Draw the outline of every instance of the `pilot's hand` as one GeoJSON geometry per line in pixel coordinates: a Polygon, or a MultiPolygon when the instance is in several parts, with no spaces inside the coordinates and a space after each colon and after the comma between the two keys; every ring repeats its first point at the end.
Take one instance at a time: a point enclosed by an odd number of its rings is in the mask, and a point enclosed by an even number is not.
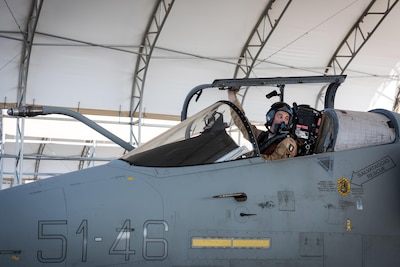
{"type": "Polygon", "coordinates": [[[239,92],[240,88],[228,88],[228,93],[232,92],[236,94],[237,93],[239,92]]]}

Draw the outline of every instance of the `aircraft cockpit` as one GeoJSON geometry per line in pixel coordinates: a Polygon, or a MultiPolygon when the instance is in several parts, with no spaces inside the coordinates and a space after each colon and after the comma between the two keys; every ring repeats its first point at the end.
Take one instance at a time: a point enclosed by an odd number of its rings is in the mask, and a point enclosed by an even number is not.
{"type": "MultiPolygon", "coordinates": [[[[189,166],[221,162],[244,158],[260,156],[258,146],[245,116],[235,105],[227,101],[220,101],[207,108],[167,131],[158,137],[126,154],[121,159],[137,166],[160,167],[168,167],[189,166]],[[246,140],[240,130],[232,121],[232,112],[236,112],[242,120],[242,128],[248,129],[250,141],[246,140]]],[[[399,125],[396,119],[391,117],[391,113],[383,110],[374,110],[368,113],[363,112],[329,109],[319,112],[306,106],[299,106],[294,130],[297,138],[301,140],[302,145],[299,150],[298,156],[316,154],[392,143],[398,140],[399,125]]]]}
{"type": "Polygon", "coordinates": [[[170,167],[189,166],[222,162],[245,158],[260,156],[259,148],[246,117],[239,108],[229,101],[220,101],[186,119],[187,107],[191,99],[195,94],[199,97],[203,89],[210,88],[227,89],[255,85],[277,84],[283,96],[283,84],[329,83],[326,95],[324,110],[316,110],[307,105],[298,105],[293,102],[294,122],[291,132],[299,139],[299,147],[297,156],[303,156],[393,143],[399,140],[399,122],[393,114],[386,110],[373,110],[369,112],[362,112],[334,109],[334,96],[337,88],[346,76],[312,76],[310,77],[270,78],[258,79],[228,80],[217,80],[212,84],[202,85],[193,89],[187,96],[182,113],[182,122],[156,138],[144,144],[124,155],[121,159],[133,165],[153,167],[170,167]],[[242,125],[235,125],[232,118],[232,114],[236,114],[241,120],[242,125]],[[246,139],[242,132],[243,128],[247,130],[246,139]]]}

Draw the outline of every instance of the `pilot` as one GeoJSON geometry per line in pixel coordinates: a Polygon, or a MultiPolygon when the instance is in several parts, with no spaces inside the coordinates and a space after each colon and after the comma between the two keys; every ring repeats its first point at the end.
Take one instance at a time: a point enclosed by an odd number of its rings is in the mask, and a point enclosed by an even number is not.
{"type": "MultiPolygon", "coordinates": [[[[297,143],[294,136],[289,134],[289,126],[290,128],[293,117],[293,112],[289,105],[283,102],[278,102],[273,104],[267,113],[265,126],[267,127],[267,131],[263,131],[257,128],[253,125],[250,126],[257,140],[260,151],[262,157],[268,160],[284,159],[294,157],[297,155],[297,143]]],[[[228,99],[233,103],[244,113],[244,109],[240,104],[237,98],[238,89],[230,89],[228,92],[228,99]]],[[[232,112],[232,116],[235,123],[248,141],[249,139],[246,129],[240,127],[241,123],[239,118],[236,113],[232,112]]]]}

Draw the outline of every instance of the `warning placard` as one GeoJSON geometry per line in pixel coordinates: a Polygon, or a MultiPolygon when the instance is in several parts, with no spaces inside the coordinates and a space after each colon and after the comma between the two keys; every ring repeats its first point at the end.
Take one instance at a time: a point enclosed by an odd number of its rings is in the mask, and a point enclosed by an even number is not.
{"type": "Polygon", "coordinates": [[[390,156],[387,156],[383,158],[360,170],[353,173],[351,181],[351,183],[358,185],[361,185],[377,177],[396,166],[392,159],[391,160],[390,156]]]}

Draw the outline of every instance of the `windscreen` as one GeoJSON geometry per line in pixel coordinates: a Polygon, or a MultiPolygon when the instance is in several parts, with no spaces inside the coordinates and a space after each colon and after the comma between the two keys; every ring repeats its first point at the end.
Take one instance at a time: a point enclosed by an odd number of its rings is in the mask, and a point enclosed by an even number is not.
{"type": "Polygon", "coordinates": [[[229,102],[225,101],[220,101],[194,115],[150,141],[140,146],[122,157],[121,159],[128,162],[133,165],[142,166],[163,167],[186,166],[215,163],[256,156],[258,149],[253,137],[250,127],[246,126],[247,122],[244,116],[236,106],[229,102]],[[252,140],[248,141],[238,129],[248,129],[250,132],[245,133],[248,140],[250,135],[252,140]],[[232,115],[238,116],[244,120],[235,120],[236,126],[233,122],[232,115]]]}

